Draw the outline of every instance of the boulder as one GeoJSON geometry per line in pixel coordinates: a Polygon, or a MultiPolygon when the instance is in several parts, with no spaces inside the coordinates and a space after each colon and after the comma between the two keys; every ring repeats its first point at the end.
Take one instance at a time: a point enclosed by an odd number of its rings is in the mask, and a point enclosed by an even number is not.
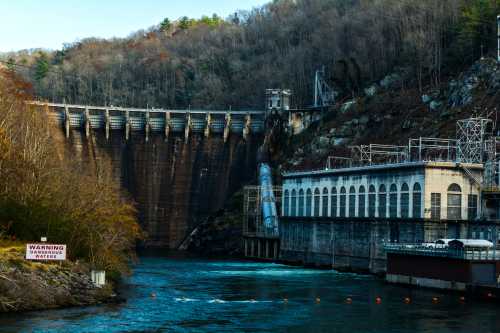
{"type": "Polygon", "coordinates": [[[370,119],[368,116],[365,115],[363,116],[359,119],[359,124],[362,125],[367,125],[369,123],[370,119]]]}
{"type": "Polygon", "coordinates": [[[426,94],[425,94],[423,95],[422,96],[422,102],[425,104],[430,103],[432,100],[431,96],[430,96],[426,94]]]}
{"type": "Polygon", "coordinates": [[[369,87],[364,89],[364,92],[367,97],[373,97],[377,92],[377,86],[374,84],[369,87]]]}
{"type": "Polygon", "coordinates": [[[347,144],[349,140],[347,138],[343,137],[334,137],[330,140],[330,144],[333,146],[339,146],[347,144]]]}
{"type": "Polygon", "coordinates": [[[461,107],[472,103],[474,90],[480,86],[486,86],[489,93],[495,93],[500,87],[500,69],[496,59],[488,58],[478,61],[459,79],[450,81],[448,88],[448,105],[452,107],[461,107]]]}
{"type": "Polygon", "coordinates": [[[396,73],[392,73],[384,77],[380,82],[380,86],[385,89],[388,90],[397,88],[401,87],[402,82],[402,78],[400,74],[396,73]]]}
{"type": "Polygon", "coordinates": [[[325,136],[319,136],[317,139],[317,146],[321,149],[328,148],[330,144],[330,140],[325,136]]]}
{"type": "Polygon", "coordinates": [[[434,100],[430,102],[429,107],[432,111],[435,111],[441,108],[442,104],[442,103],[438,101],[434,101],[434,100]]]}

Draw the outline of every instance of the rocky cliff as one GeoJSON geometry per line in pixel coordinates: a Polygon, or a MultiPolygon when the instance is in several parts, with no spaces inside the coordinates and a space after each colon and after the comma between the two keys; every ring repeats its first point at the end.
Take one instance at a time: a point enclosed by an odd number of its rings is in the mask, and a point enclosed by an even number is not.
{"type": "Polygon", "coordinates": [[[241,245],[243,241],[242,234],[242,219],[243,191],[237,191],[230,199],[224,208],[209,217],[195,228],[179,247],[180,250],[184,250],[202,255],[215,256],[239,256],[242,254],[241,245]]]}
{"type": "Polygon", "coordinates": [[[299,136],[290,138],[289,143],[277,160],[281,170],[319,168],[324,168],[329,155],[349,156],[348,146],[373,143],[407,145],[409,138],[428,137],[455,138],[456,120],[477,116],[489,117],[496,121],[500,100],[500,65],[495,59],[487,58],[478,61],[465,71],[441,83],[440,89],[425,88],[421,92],[415,87],[405,87],[402,82],[409,80],[398,73],[389,74],[383,80],[369,84],[362,95],[342,101],[328,110],[321,121],[316,123],[299,136]]]}

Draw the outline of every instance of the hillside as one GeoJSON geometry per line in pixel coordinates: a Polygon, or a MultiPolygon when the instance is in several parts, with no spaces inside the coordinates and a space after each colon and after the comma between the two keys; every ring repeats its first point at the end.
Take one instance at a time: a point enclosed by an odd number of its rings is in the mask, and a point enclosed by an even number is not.
{"type": "Polygon", "coordinates": [[[500,65],[495,59],[486,58],[476,62],[465,71],[457,74],[441,84],[438,90],[428,86],[422,93],[415,87],[402,90],[393,89],[400,84],[397,80],[385,86],[386,80],[371,85],[364,95],[344,103],[339,103],[328,111],[321,122],[315,124],[299,136],[291,138],[289,148],[276,157],[283,169],[289,170],[325,167],[328,155],[349,156],[348,146],[373,143],[407,145],[410,138],[427,137],[455,138],[456,120],[478,116],[487,117],[497,121],[500,102],[500,65]]]}
{"type": "Polygon", "coordinates": [[[131,106],[219,108],[231,106],[235,109],[263,106],[265,88],[292,88],[294,106],[306,106],[312,103],[312,80],[315,70],[325,66],[329,81],[336,89],[340,99],[362,96],[364,88],[395,71],[402,73],[403,80],[397,90],[417,89],[420,93],[428,86],[438,88],[451,76],[469,66],[483,54],[493,54],[496,50],[496,16],[500,8],[498,0],[433,0],[429,1],[391,0],[275,0],[264,6],[250,11],[241,11],[225,19],[216,16],[197,19],[184,17],[175,22],[164,21],[157,26],[131,34],[128,38],[107,40],[89,38],[68,44],[61,50],[52,52],[40,50],[20,51],[3,57],[8,66],[20,72],[34,85],[36,95],[50,100],[80,103],[131,106]]]}

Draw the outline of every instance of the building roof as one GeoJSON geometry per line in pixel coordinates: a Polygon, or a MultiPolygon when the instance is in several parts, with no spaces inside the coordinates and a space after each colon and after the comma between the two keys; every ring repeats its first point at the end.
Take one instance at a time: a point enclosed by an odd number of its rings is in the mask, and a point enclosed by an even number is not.
{"type": "Polygon", "coordinates": [[[459,168],[462,166],[468,168],[468,169],[483,170],[483,164],[469,163],[448,162],[426,161],[417,161],[415,162],[407,162],[397,163],[381,164],[362,166],[333,169],[312,170],[296,172],[283,172],[283,178],[293,178],[314,177],[318,177],[338,175],[354,173],[368,173],[380,171],[385,171],[393,169],[439,168],[446,169],[452,169],[459,168]]]}

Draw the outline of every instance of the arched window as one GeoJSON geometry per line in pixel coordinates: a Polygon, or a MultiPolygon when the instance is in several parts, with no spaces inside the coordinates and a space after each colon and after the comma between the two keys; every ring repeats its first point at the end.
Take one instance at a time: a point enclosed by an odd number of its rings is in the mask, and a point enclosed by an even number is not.
{"type": "Polygon", "coordinates": [[[366,205],[365,204],[365,188],[364,186],[360,186],[359,190],[358,199],[358,216],[361,217],[365,217],[365,209],[366,205]]]}
{"type": "Polygon", "coordinates": [[[420,218],[422,217],[421,210],[422,205],[421,192],[421,187],[419,183],[415,183],[413,187],[412,198],[412,213],[413,218],[420,218]]]}
{"type": "Polygon", "coordinates": [[[335,187],[333,187],[331,191],[331,199],[330,197],[331,205],[330,209],[331,213],[330,216],[333,217],[337,217],[337,191],[335,187]]]}
{"type": "Polygon", "coordinates": [[[387,207],[387,198],[386,189],[385,185],[381,184],[379,188],[379,201],[378,212],[378,216],[384,218],[386,217],[387,207]]]}
{"type": "Polygon", "coordinates": [[[376,205],[376,191],[375,186],[371,185],[370,185],[369,189],[368,200],[368,216],[371,217],[375,217],[376,205]]]}
{"type": "Polygon", "coordinates": [[[318,217],[320,213],[320,201],[321,197],[320,195],[320,191],[317,187],[314,192],[314,216],[318,217]]]}
{"type": "Polygon", "coordinates": [[[290,215],[289,206],[289,190],[285,190],[284,195],[283,212],[283,216],[288,216],[290,215]]]}
{"type": "Polygon", "coordinates": [[[447,218],[450,219],[457,219],[455,220],[461,219],[461,199],[462,201],[461,189],[459,185],[457,184],[452,184],[448,187],[447,200],[447,218]]]}
{"type": "Polygon", "coordinates": [[[328,190],[325,186],[325,188],[323,188],[322,197],[322,216],[324,217],[328,216],[328,190]]]}
{"type": "Polygon", "coordinates": [[[397,216],[397,203],[398,205],[397,198],[397,188],[396,184],[392,184],[390,187],[389,200],[389,217],[394,218],[398,217],[397,216]]]}
{"type": "Polygon", "coordinates": [[[405,183],[404,183],[401,188],[401,192],[400,196],[401,216],[403,218],[408,218],[409,216],[409,186],[405,183]]]}
{"type": "Polygon", "coordinates": [[[306,209],[305,216],[309,217],[312,216],[312,193],[311,189],[307,189],[306,196],[306,209]]]}
{"type": "Polygon", "coordinates": [[[339,206],[339,212],[340,217],[346,217],[346,191],[345,187],[342,187],[340,191],[339,206]]]}
{"type": "Polygon", "coordinates": [[[356,191],[354,186],[351,186],[349,192],[349,217],[355,217],[356,215],[356,191]]]}
{"type": "Polygon", "coordinates": [[[304,215],[304,190],[302,189],[299,190],[298,208],[298,216],[303,217],[304,215]]]}

